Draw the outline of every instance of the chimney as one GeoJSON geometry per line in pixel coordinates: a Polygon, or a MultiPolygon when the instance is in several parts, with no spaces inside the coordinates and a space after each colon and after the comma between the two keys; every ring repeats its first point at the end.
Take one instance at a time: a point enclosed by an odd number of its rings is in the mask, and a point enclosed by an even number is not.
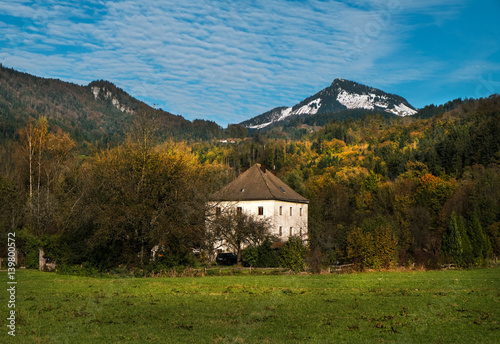
{"type": "Polygon", "coordinates": [[[260,167],[263,173],[266,173],[266,168],[265,164],[261,164],[261,166],[260,167]]]}

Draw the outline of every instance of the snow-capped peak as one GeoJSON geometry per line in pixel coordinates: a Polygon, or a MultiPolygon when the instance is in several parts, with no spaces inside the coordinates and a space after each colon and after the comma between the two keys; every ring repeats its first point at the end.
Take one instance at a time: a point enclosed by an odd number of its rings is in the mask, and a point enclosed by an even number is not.
{"type": "Polygon", "coordinates": [[[246,127],[253,129],[262,129],[276,122],[284,121],[293,116],[305,116],[319,114],[326,114],[335,113],[347,110],[356,109],[385,112],[401,116],[412,115],[417,112],[405,99],[399,96],[386,93],[380,90],[351,81],[343,79],[335,79],[330,86],[310,97],[292,107],[283,107],[274,109],[240,124],[246,127]]]}

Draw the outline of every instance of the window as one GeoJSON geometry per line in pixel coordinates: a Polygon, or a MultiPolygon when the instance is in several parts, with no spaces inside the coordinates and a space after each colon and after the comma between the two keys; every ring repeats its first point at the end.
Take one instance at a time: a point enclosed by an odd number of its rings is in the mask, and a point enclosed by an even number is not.
{"type": "Polygon", "coordinates": [[[280,226],[279,229],[279,235],[281,238],[282,234],[282,226],[280,226]]]}
{"type": "Polygon", "coordinates": [[[220,216],[221,214],[221,208],[220,207],[216,207],[216,216],[220,216]]]}
{"type": "Polygon", "coordinates": [[[258,215],[264,215],[264,208],[261,206],[259,206],[258,209],[258,215]]]}
{"type": "Polygon", "coordinates": [[[281,217],[282,213],[282,206],[280,206],[279,210],[279,214],[281,217]]]}
{"type": "Polygon", "coordinates": [[[302,208],[300,208],[300,216],[302,216],[302,208]]]}
{"type": "Polygon", "coordinates": [[[293,214],[292,208],[293,209],[294,208],[290,207],[290,216],[294,215],[293,214]]]}
{"type": "Polygon", "coordinates": [[[290,227],[290,231],[289,236],[292,236],[293,234],[293,227],[290,227]]]}
{"type": "Polygon", "coordinates": [[[240,215],[242,214],[242,207],[237,207],[236,210],[237,210],[237,214],[240,215]]]}

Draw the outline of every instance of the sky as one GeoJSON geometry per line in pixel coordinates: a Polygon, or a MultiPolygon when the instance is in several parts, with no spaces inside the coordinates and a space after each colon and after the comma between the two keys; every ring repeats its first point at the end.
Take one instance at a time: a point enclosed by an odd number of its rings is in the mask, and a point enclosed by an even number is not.
{"type": "Polygon", "coordinates": [[[0,63],[7,67],[45,78],[54,78],[83,85],[101,79],[110,81],[133,96],[151,105],[192,120],[196,118],[211,120],[223,126],[243,121],[279,106],[291,106],[329,86],[335,78],[344,78],[402,96],[417,109],[430,104],[438,105],[456,98],[479,98],[500,92],[500,0],[361,0],[357,1],[243,0],[109,1],[52,1],[0,0],[0,63]]]}

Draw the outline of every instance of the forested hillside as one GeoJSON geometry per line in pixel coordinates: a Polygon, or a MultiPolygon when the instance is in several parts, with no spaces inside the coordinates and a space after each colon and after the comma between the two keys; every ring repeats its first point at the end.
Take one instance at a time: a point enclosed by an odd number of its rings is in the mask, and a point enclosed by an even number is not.
{"type": "Polygon", "coordinates": [[[13,70],[0,65],[0,142],[4,142],[17,136],[18,130],[26,124],[29,119],[36,119],[42,116],[46,117],[51,128],[59,127],[81,146],[90,147],[98,146],[103,147],[123,142],[125,136],[138,112],[148,112],[153,114],[157,121],[158,134],[163,138],[209,139],[220,136],[222,129],[214,122],[202,120],[188,121],[181,116],[177,116],[160,109],[155,109],[134,98],[110,82],[101,80],[92,82],[86,86],[82,86],[55,79],[46,79],[13,70]]]}
{"type": "MultiPolygon", "coordinates": [[[[150,265],[149,252],[157,243],[165,244],[161,267],[187,266],[197,264],[205,258],[193,255],[193,248],[207,249],[212,246],[205,234],[205,203],[209,195],[255,163],[261,163],[309,200],[309,266],[315,266],[354,262],[359,268],[376,268],[415,264],[433,269],[446,262],[464,266],[481,264],[500,253],[500,96],[465,102],[449,112],[439,113],[428,119],[383,117],[379,115],[367,115],[357,120],[333,121],[321,128],[302,124],[293,135],[277,128],[245,138],[245,129],[234,125],[227,132],[240,137],[233,141],[164,139],[156,112],[138,109],[125,134],[112,145],[93,145],[91,151],[83,143],[94,130],[108,130],[118,136],[119,130],[109,129],[110,122],[90,121],[102,125],[78,134],[79,127],[97,113],[85,105],[89,99],[98,99],[90,88],[74,99],[74,113],[59,121],[57,113],[57,93],[46,93],[47,101],[32,101],[33,113],[21,113],[13,98],[4,97],[2,109],[14,122],[1,122],[6,139],[0,148],[0,225],[3,251],[7,247],[5,233],[16,231],[19,248],[26,254],[26,265],[33,267],[38,263],[38,248],[42,247],[61,266],[85,265],[105,269],[150,265]]],[[[108,109],[110,115],[123,116],[126,111],[114,112],[117,106],[103,102],[103,109],[108,109]]],[[[2,94],[12,94],[17,87],[2,85],[2,94]]],[[[124,108],[134,108],[125,97],[117,100],[124,108]]],[[[48,80],[48,84],[81,88],[48,80]]],[[[16,89],[29,95],[31,89],[16,89]]],[[[112,86],[96,83],[111,90],[112,86]]],[[[32,88],[44,86],[34,83],[32,88]]]]}
{"type": "Polygon", "coordinates": [[[322,261],[356,262],[360,265],[373,266],[415,263],[434,267],[445,261],[452,261],[455,254],[455,264],[474,264],[484,261],[487,255],[499,253],[500,177],[500,97],[494,96],[487,99],[465,102],[450,112],[439,114],[429,119],[401,118],[387,119],[381,116],[368,116],[356,121],[331,122],[317,132],[304,137],[301,141],[288,140],[285,133],[273,132],[271,140],[257,134],[251,140],[236,146],[212,148],[197,148],[201,161],[224,161],[237,169],[244,169],[256,161],[261,161],[271,168],[291,186],[310,199],[310,224],[311,244],[322,261]],[[457,238],[451,253],[442,251],[442,240],[449,240],[450,234],[457,238]],[[459,230],[460,236],[449,232],[459,230]]]}

